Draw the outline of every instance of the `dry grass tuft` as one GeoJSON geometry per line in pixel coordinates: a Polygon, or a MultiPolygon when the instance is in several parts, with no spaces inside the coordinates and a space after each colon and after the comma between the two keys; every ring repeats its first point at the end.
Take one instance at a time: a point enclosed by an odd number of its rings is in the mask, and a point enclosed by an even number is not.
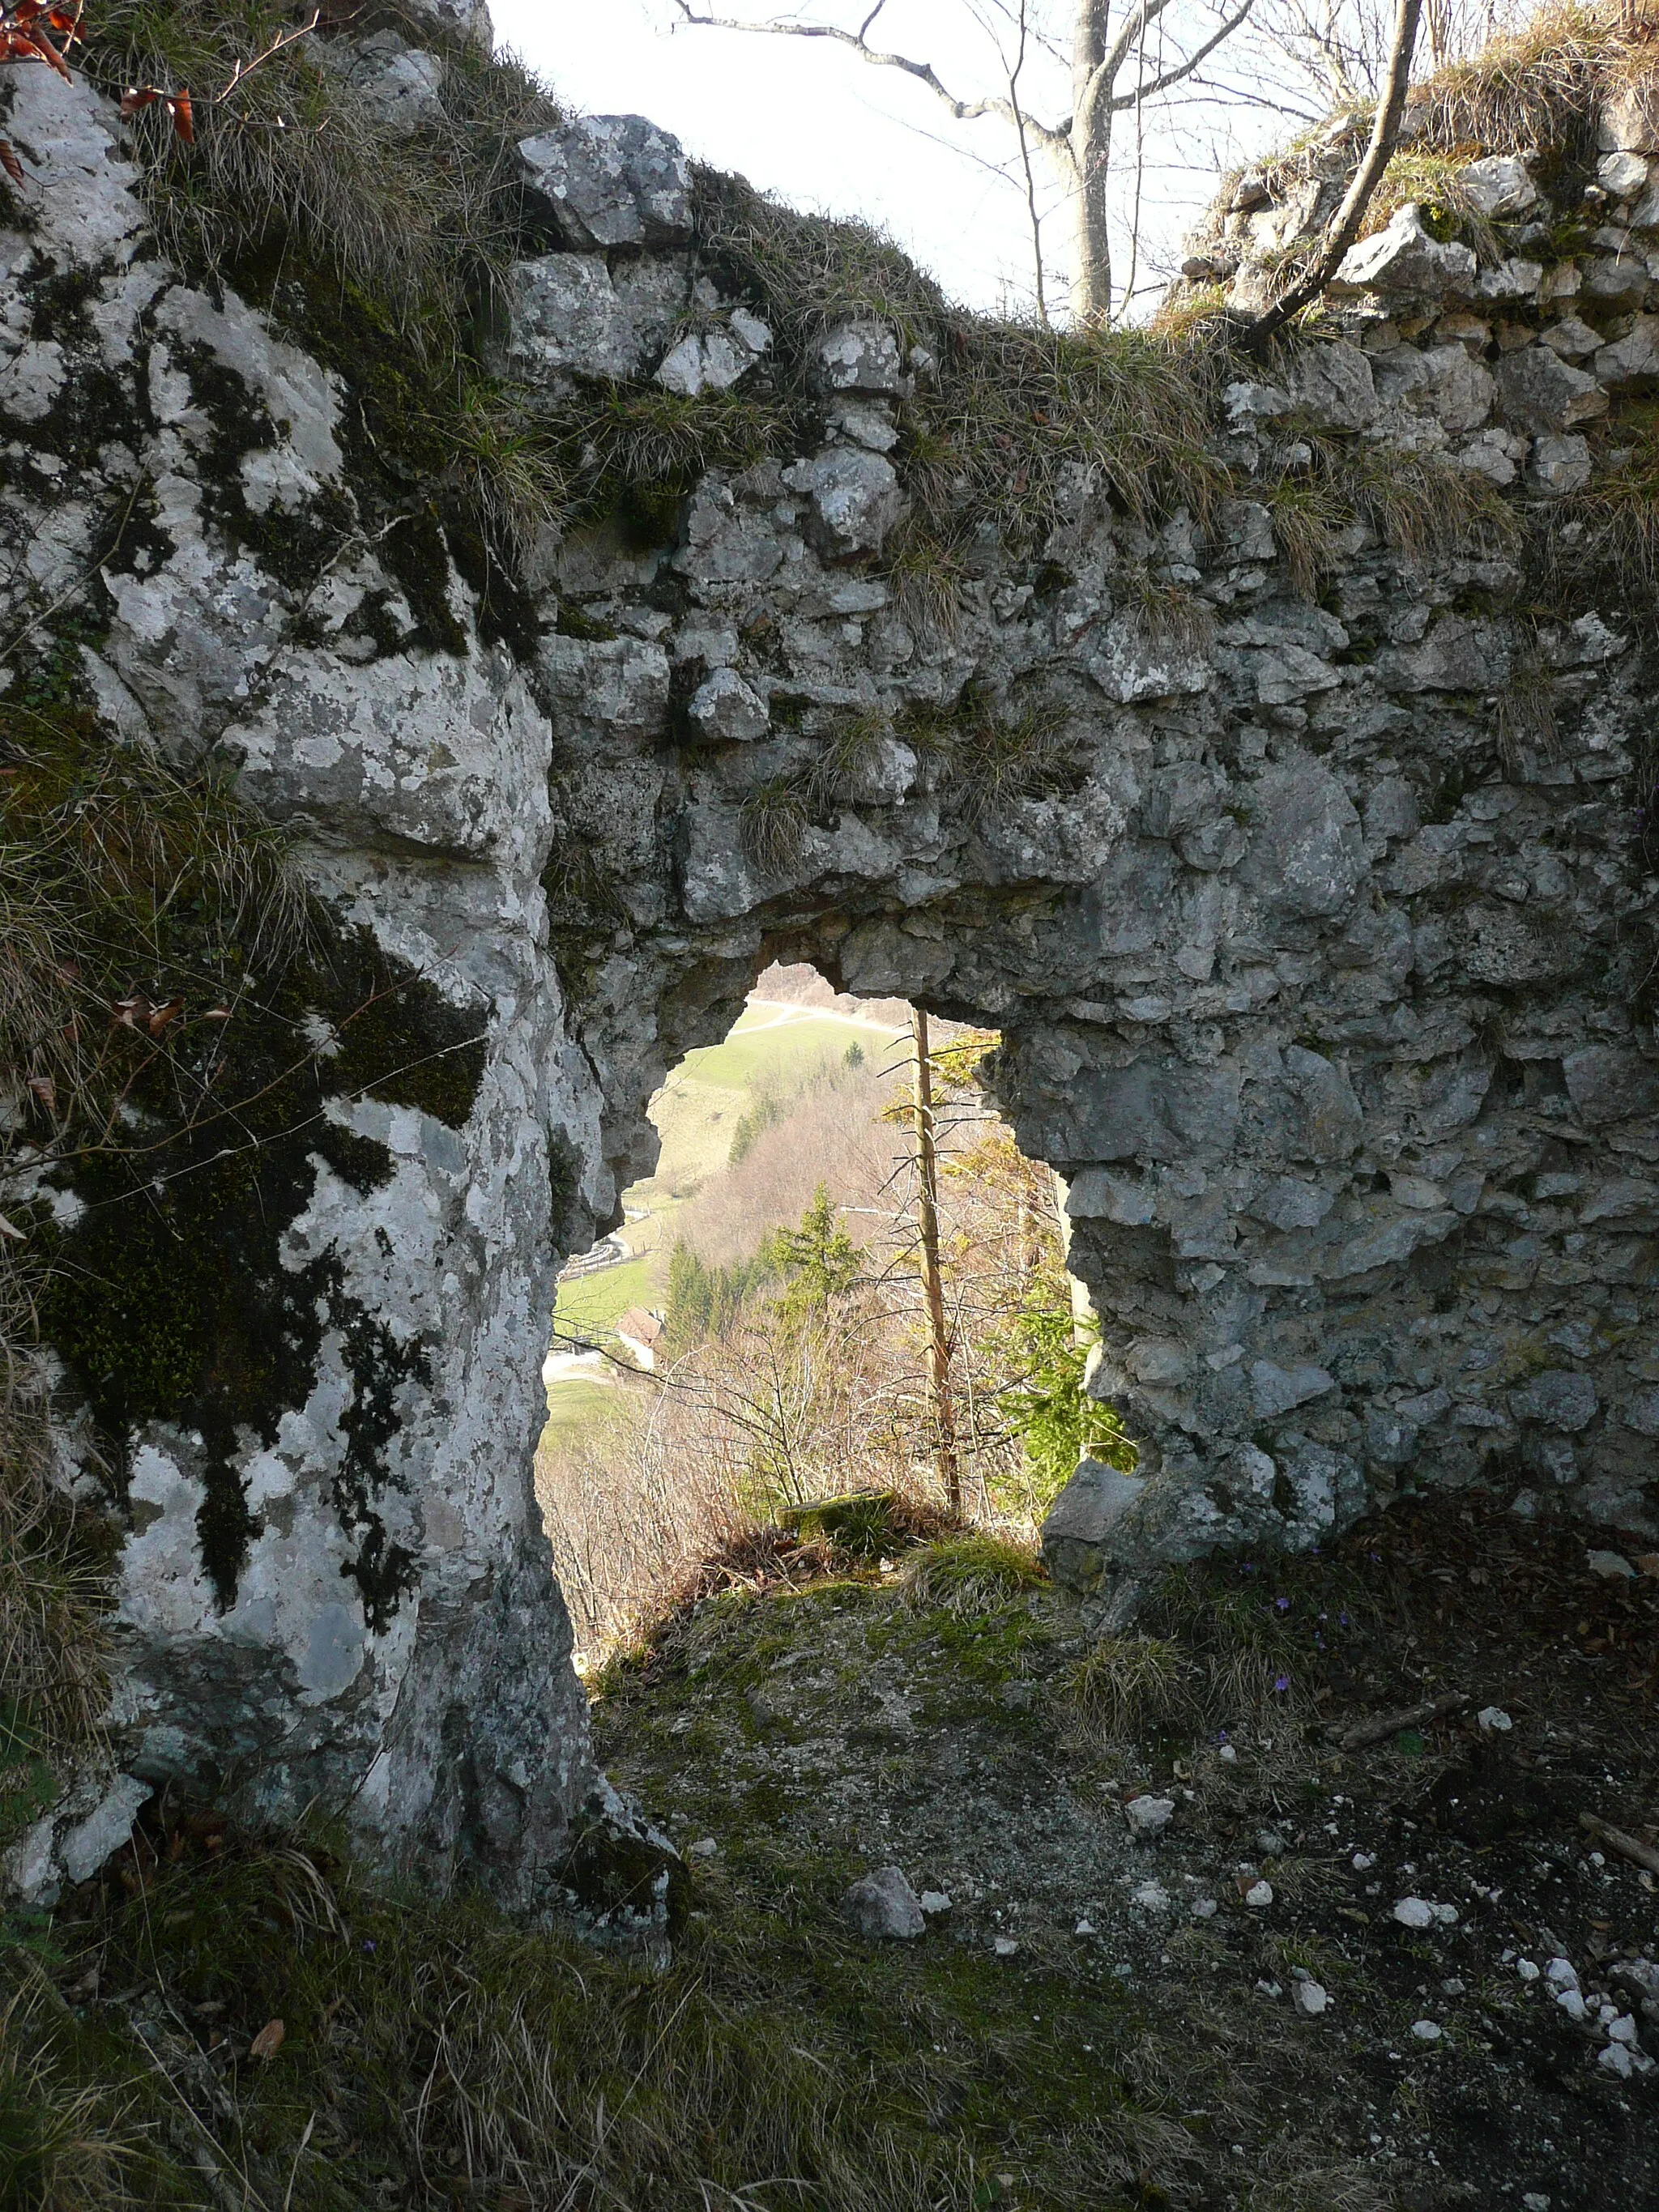
{"type": "Polygon", "coordinates": [[[252,70],[227,94],[235,69],[303,23],[311,10],[276,0],[102,0],[84,66],[106,89],[132,84],[189,85],[195,94],[196,146],[180,146],[159,108],[137,119],[136,136],[145,154],[151,211],[165,250],[216,269],[262,252],[297,246],[308,260],[388,300],[416,347],[453,354],[468,328],[478,277],[501,275],[514,256],[519,224],[517,140],[556,121],[558,112],[544,89],[523,70],[455,39],[440,41],[424,19],[415,35],[440,50],[441,116],[408,135],[391,130],[347,81],[326,35],[297,40],[252,70]]]}
{"type": "Polygon", "coordinates": [[[63,2053],[64,2002],[39,1966],[19,1951],[20,1972],[0,2011],[0,2202],[19,2212],[121,2212],[152,2198],[139,2195],[145,2146],[143,2132],[131,2124],[131,2100],[105,2084],[91,2087],[78,2081],[63,2053]]]}
{"type": "Polygon", "coordinates": [[[4,1243],[0,1243],[0,1842],[52,1800],[63,1767],[94,1745],[105,1697],[106,1641],[100,1616],[103,1583],[70,1503],[52,1483],[52,1449],[46,1381],[33,1352],[34,1316],[27,1278],[4,1243]]]}
{"type": "Polygon", "coordinates": [[[1498,232],[1460,179],[1460,172],[1476,154],[1467,147],[1459,153],[1447,154],[1410,146],[1395,154],[1367,208],[1360,235],[1366,238],[1382,229],[1403,205],[1417,204],[1431,230],[1456,237],[1469,245],[1483,264],[1494,267],[1504,255],[1498,232]]]}
{"type": "Polygon", "coordinates": [[[1642,0],[1610,5],[1549,5],[1517,27],[1496,36],[1478,55],[1450,64],[1412,93],[1407,113],[1414,146],[1449,155],[1534,148],[1582,158],[1593,151],[1596,112],[1601,100],[1614,92],[1628,92],[1646,106],[1659,89],[1659,15],[1642,0]]]}
{"type": "Polygon", "coordinates": [[[307,943],[307,899],[277,836],[240,803],[211,762],[191,772],[175,770],[152,752],[109,741],[84,715],[38,714],[0,705],[0,1078],[31,1117],[31,1131],[102,1130],[130,1079],[135,1057],[208,1017],[231,969],[264,977],[292,959],[307,943]]]}
{"type": "Polygon", "coordinates": [[[739,836],[744,854],[764,878],[775,879],[789,874],[803,859],[811,827],[811,796],[802,778],[792,774],[770,778],[746,795],[739,811],[739,836]]]}
{"type": "Polygon", "coordinates": [[[925,1545],[908,1554],[901,1571],[900,1587],[905,1603],[917,1612],[943,1611],[959,1620],[976,1619],[1016,1602],[1048,1580],[1033,1545],[982,1532],[968,1532],[925,1545]]]}
{"type": "Polygon", "coordinates": [[[1267,500],[1277,545],[1295,589],[1314,598],[1323,578],[1337,570],[1346,554],[1346,534],[1359,525],[1408,562],[1456,552],[1496,555],[1515,549],[1521,532],[1516,513],[1482,474],[1432,454],[1406,453],[1310,432],[1302,441],[1312,457],[1281,471],[1268,485],[1267,500]]]}
{"type": "Polygon", "coordinates": [[[1109,1741],[1136,1740],[1146,1735],[1191,1735],[1201,1726],[1208,1706],[1191,1656],[1172,1639],[1139,1635],[1103,1638],[1072,1667],[1066,1695],[1087,1731],[1109,1741]]]}

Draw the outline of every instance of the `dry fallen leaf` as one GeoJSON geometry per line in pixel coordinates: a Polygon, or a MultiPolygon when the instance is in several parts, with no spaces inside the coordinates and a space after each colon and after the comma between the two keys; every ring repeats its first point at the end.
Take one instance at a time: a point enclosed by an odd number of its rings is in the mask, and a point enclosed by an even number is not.
{"type": "Polygon", "coordinates": [[[179,996],[150,1010],[147,1018],[147,1026],[152,1037],[160,1037],[184,1012],[185,1001],[179,996]]]}
{"type": "Polygon", "coordinates": [[[29,1079],[28,1088],[34,1096],[49,1111],[55,1110],[56,1100],[55,1084],[51,1077],[36,1077],[29,1079]]]}
{"type": "Polygon", "coordinates": [[[252,2058],[267,2063],[273,2058],[282,2045],[285,2036],[284,2024],[280,2018],[273,2018],[252,2038],[249,2055],[252,2058]]]}
{"type": "Polygon", "coordinates": [[[1659,1580],[1659,1553],[1635,1555],[1632,1561],[1641,1576],[1659,1580]]]}

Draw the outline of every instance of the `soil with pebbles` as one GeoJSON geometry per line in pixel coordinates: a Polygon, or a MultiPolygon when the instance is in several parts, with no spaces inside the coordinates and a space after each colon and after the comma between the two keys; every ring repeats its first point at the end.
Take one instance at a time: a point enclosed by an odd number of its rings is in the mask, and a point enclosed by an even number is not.
{"type": "Polygon", "coordinates": [[[1656,1878],[1610,1852],[1578,1822],[1587,1810],[1654,1844],[1659,1834],[1659,1565],[1639,1540],[1514,1516],[1483,1493],[1404,1502],[1322,1559],[1217,1565],[1188,1588],[1196,1651],[1213,1601],[1261,1618],[1285,1656],[1282,1690],[1192,1741],[1107,1741],[1084,1724],[1069,1690],[1085,1643],[1075,1608],[1047,1585],[963,1617],[906,1601],[902,1567],[847,1573],[787,1547],[741,1562],[741,1584],[684,1607],[604,1689],[595,1718],[606,1766],[690,1851],[696,1911],[715,1917],[783,1892],[841,1936],[847,1886],[889,1864],[933,1898],[923,1945],[961,1948],[1065,2004],[1066,2033],[1184,2129],[1194,2163],[1144,2177],[1144,2203],[1549,2207],[1659,2204],[1658,2002],[1643,2017],[1638,1962],[1659,1958],[1656,1878]],[[1463,1713],[1347,1753],[1339,1738],[1353,1723],[1452,1689],[1468,1693],[1463,1713]],[[1155,1838],[1135,1840],[1123,1806],[1150,1793],[1175,1808],[1155,1838]],[[1577,2021],[1557,1999],[1566,1960],[1584,2002],[1577,2021]],[[1633,1571],[1595,1572],[1590,1553],[1612,1553],[1633,1571]],[[1610,2063],[1608,2007],[1630,2057],[1610,2063]]]}

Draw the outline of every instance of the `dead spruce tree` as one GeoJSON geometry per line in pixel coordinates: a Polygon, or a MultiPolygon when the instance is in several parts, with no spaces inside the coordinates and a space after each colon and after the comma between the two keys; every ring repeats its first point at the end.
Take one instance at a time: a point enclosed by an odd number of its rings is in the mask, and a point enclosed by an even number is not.
{"type": "Polygon", "coordinates": [[[1126,306],[1133,284],[1115,277],[1111,231],[1113,181],[1122,167],[1137,172],[1128,222],[1132,241],[1139,228],[1139,153],[1146,114],[1198,74],[1208,60],[1249,18],[1257,0],[1132,0],[1120,13],[1106,0],[962,0],[962,15],[988,33],[997,56],[997,88],[963,98],[963,87],[946,82],[932,60],[872,42],[889,0],[875,0],[854,23],[793,15],[786,19],[713,13],[702,0],[672,0],[684,25],[762,35],[828,40],[841,45],[872,66],[902,72],[926,87],[959,124],[994,118],[1015,134],[1017,174],[1032,227],[1039,315],[1047,320],[1039,204],[1031,149],[1047,158],[1059,182],[1073,234],[1071,311],[1076,321],[1109,321],[1126,306]],[[1046,119],[1026,104],[1027,70],[1044,64],[1069,80],[1069,110],[1046,119]],[[1121,162],[1115,135],[1127,133],[1136,153],[1121,162]]]}

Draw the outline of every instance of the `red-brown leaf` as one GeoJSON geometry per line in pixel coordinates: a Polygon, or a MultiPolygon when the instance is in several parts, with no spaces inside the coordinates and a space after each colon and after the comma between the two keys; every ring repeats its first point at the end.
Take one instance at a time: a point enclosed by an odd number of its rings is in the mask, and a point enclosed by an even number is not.
{"type": "Polygon", "coordinates": [[[195,143],[193,112],[191,94],[187,88],[184,88],[167,103],[176,134],[184,143],[192,146],[195,143]]]}
{"type": "Polygon", "coordinates": [[[56,1103],[55,1083],[51,1077],[39,1076],[29,1079],[28,1088],[36,1097],[49,1111],[55,1110],[56,1103]]]}
{"type": "Polygon", "coordinates": [[[185,1001],[182,997],[173,999],[159,1006],[153,1008],[147,1018],[147,1026],[152,1037],[159,1037],[181,1017],[185,1010],[185,1001]]]}
{"type": "Polygon", "coordinates": [[[0,168],[15,185],[21,187],[26,181],[24,170],[14,149],[9,141],[0,139],[0,168]]]}
{"type": "Polygon", "coordinates": [[[250,2057],[263,2063],[269,2063],[281,2048],[285,2037],[284,2022],[279,2018],[273,2018],[254,2036],[250,2046],[250,2057]]]}

